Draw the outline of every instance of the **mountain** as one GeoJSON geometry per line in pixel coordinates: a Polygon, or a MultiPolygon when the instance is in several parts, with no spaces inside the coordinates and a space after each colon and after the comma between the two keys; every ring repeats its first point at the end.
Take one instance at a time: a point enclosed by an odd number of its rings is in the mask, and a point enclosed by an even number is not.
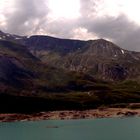
{"type": "Polygon", "coordinates": [[[91,40],[87,41],[66,39],[61,39],[48,36],[43,36],[37,35],[28,37],[26,36],[22,36],[14,35],[0,31],[0,112],[24,112],[70,109],[83,109],[96,108],[103,105],[107,106],[114,105],[118,107],[123,106],[127,106],[127,103],[136,102],[140,102],[140,53],[122,49],[113,43],[103,39],[91,40]],[[19,105],[19,109],[15,108],[19,105]],[[8,108],[6,107],[8,102],[8,108]]]}
{"type": "Polygon", "coordinates": [[[34,75],[33,71],[29,69],[30,62],[31,63],[35,63],[33,62],[38,61],[37,58],[34,57],[26,48],[22,46],[11,42],[5,41],[0,41],[0,88],[1,86],[0,91],[5,89],[7,87],[12,86],[18,88],[22,87],[26,84],[25,83],[29,84],[29,81],[27,80],[33,79],[34,75]]]}
{"type": "Polygon", "coordinates": [[[91,75],[97,78],[107,80],[114,80],[112,81],[138,78],[140,75],[140,53],[131,51],[125,50],[110,42],[103,39],[84,41],[78,40],[60,39],[47,36],[30,36],[32,37],[21,39],[19,42],[24,45],[28,47],[29,51],[43,62],[50,65],[64,69],[70,71],[76,71],[86,73],[91,75]]]}
{"type": "Polygon", "coordinates": [[[130,79],[140,78],[140,52],[136,52],[125,50],[119,47],[113,43],[105,40],[103,39],[92,40],[86,41],[77,40],[63,39],[56,38],[48,36],[42,36],[38,35],[29,37],[23,36],[12,35],[1,32],[0,37],[6,36],[3,39],[15,42],[22,45],[27,46],[27,48],[30,52],[44,63],[51,66],[64,69],[64,70],[69,71],[73,71],[82,72],[93,76],[98,79],[109,80],[114,81],[130,79]]]}
{"type": "Polygon", "coordinates": [[[47,65],[43,63],[36,57],[32,54],[30,53],[26,46],[21,45],[13,42],[4,40],[0,40],[0,93],[4,93],[4,92],[8,93],[27,94],[31,96],[34,94],[39,95],[43,92],[68,92],[72,90],[88,90],[90,89],[92,85],[94,85],[97,80],[90,76],[82,73],[78,73],[68,72],[60,68],[57,68],[50,65],[47,65]]]}

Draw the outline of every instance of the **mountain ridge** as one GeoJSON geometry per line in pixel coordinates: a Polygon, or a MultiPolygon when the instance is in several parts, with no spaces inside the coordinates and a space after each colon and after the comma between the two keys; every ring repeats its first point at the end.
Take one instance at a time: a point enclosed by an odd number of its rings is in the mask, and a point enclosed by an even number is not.
{"type": "Polygon", "coordinates": [[[140,101],[140,52],[127,51],[110,42],[103,39],[85,41],[62,39],[45,36],[33,36],[29,37],[23,36],[13,35],[6,33],[0,32],[0,102],[0,112],[20,112],[25,113],[29,112],[70,109],[73,110],[79,109],[80,110],[96,108],[102,106],[127,106],[127,103],[138,102],[140,101]],[[7,109],[7,103],[9,104],[7,109]],[[18,105],[19,109],[16,108],[18,105]]]}
{"type": "Polygon", "coordinates": [[[64,69],[68,71],[74,71],[86,73],[91,75],[95,77],[96,78],[107,80],[114,80],[112,81],[130,79],[138,77],[140,77],[140,52],[130,51],[123,49],[111,42],[103,39],[91,40],[85,41],[79,40],[65,39],[61,39],[54,37],[38,35],[34,35],[29,37],[23,36],[22,36],[17,39],[17,35],[9,35],[7,36],[11,36],[10,40],[5,37],[5,40],[12,41],[22,45],[26,46],[29,51],[36,57],[41,60],[45,64],[64,69]]]}

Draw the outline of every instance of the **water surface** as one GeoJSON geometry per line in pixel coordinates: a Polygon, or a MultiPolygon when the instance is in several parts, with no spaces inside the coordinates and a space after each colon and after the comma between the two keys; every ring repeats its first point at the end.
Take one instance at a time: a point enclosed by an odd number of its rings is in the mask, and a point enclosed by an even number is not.
{"type": "Polygon", "coordinates": [[[56,121],[58,120],[52,121],[48,121],[28,122],[24,122],[4,123],[0,123],[0,140],[140,140],[140,118],[135,117],[137,118],[125,118],[121,119],[119,118],[105,119],[85,120],[72,120],[56,121]]]}

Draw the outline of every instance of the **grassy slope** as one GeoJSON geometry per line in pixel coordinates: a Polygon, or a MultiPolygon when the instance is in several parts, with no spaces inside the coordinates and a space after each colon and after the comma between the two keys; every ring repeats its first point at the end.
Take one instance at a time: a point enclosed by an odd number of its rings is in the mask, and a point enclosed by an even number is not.
{"type": "Polygon", "coordinates": [[[72,90],[68,92],[46,92],[39,91],[38,93],[32,95],[26,91],[26,93],[19,96],[20,95],[16,96],[14,92],[13,95],[9,96],[9,94],[4,94],[4,98],[2,94],[0,96],[0,105],[1,103],[0,111],[3,112],[19,112],[26,113],[43,111],[60,110],[80,110],[91,109],[100,107],[104,106],[117,107],[127,107],[129,103],[136,103],[140,102],[140,88],[139,84],[133,81],[125,81],[125,82],[117,84],[100,83],[92,85],[92,89],[91,86],[89,91],[89,89],[78,91],[72,90]],[[7,103],[7,100],[10,106],[8,108],[6,107],[7,103]],[[18,105],[19,109],[16,107],[18,105]]]}

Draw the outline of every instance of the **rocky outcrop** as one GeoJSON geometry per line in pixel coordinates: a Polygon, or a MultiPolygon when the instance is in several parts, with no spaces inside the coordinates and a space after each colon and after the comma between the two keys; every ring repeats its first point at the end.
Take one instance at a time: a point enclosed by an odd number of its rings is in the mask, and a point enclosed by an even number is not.
{"type": "Polygon", "coordinates": [[[127,69],[122,66],[118,65],[116,65],[106,68],[104,75],[105,79],[109,79],[108,78],[116,81],[121,80],[125,80],[127,77],[129,73],[128,73],[127,69]]]}
{"type": "MultiPolygon", "coordinates": [[[[81,119],[87,119],[104,118],[121,117],[127,117],[140,116],[140,109],[134,110],[122,108],[106,108],[103,110],[96,109],[92,110],[76,111],[57,111],[47,112],[43,112],[32,114],[0,114],[0,122],[5,122],[22,121],[30,121],[47,120],[60,120],[81,119]]],[[[50,126],[46,126],[46,128],[58,128],[58,126],[56,125],[48,125],[50,126]]]]}

